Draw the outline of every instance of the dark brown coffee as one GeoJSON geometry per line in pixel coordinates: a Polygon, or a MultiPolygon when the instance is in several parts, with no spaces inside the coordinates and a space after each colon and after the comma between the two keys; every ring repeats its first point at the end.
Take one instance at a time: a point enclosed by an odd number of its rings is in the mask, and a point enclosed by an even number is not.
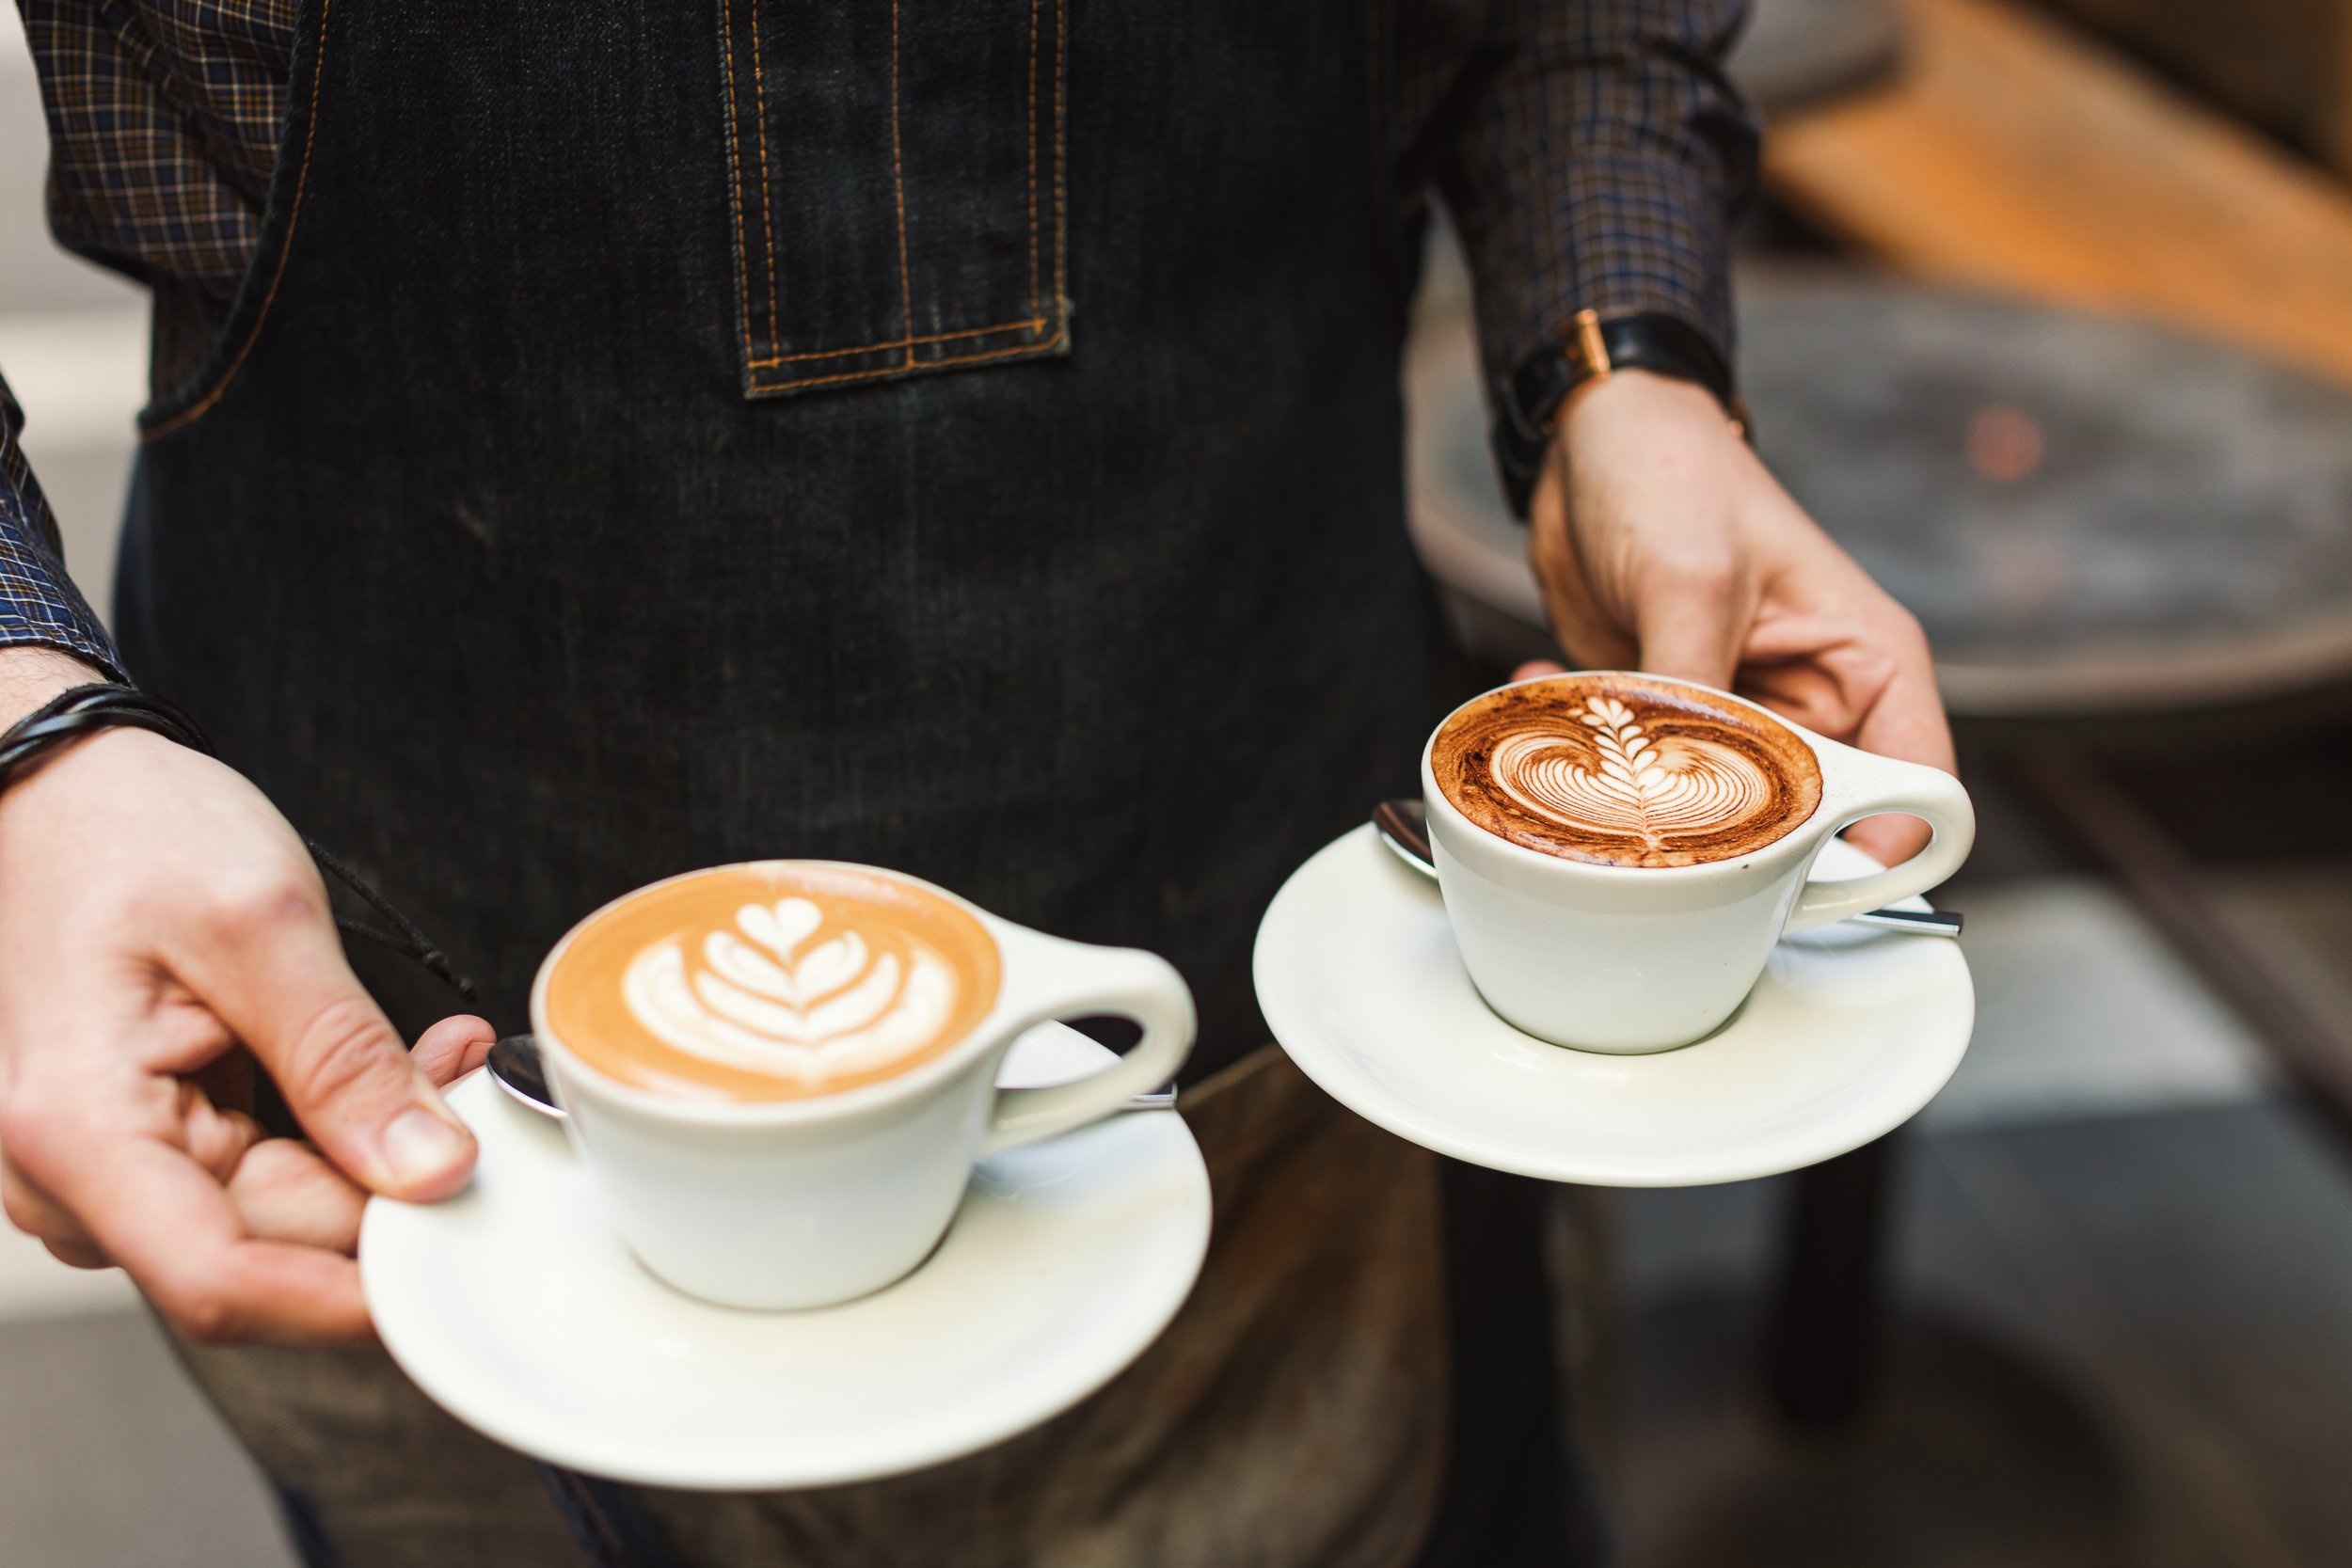
{"type": "Polygon", "coordinates": [[[1655,677],[1613,673],[1565,675],[1515,685],[1473,699],[1444,721],[1431,745],[1431,768],[1447,800],[1473,824],[1511,843],[1564,858],[1619,867],[1675,867],[1736,858],[1772,844],[1807,820],[1820,804],[1820,765],[1804,738],[1768,716],[1697,687],[1655,677]]]}

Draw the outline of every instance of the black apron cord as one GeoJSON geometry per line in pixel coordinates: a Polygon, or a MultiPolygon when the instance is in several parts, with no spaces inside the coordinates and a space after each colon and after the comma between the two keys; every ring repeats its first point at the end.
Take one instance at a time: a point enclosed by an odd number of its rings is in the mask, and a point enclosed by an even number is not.
{"type": "Polygon", "coordinates": [[[456,970],[442,950],[409,918],[353,868],[306,834],[302,842],[319,866],[388,921],[393,929],[385,930],[350,916],[336,916],[338,929],[415,960],[470,1005],[480,1006],[482,996],[473,981],[456,970]]]}

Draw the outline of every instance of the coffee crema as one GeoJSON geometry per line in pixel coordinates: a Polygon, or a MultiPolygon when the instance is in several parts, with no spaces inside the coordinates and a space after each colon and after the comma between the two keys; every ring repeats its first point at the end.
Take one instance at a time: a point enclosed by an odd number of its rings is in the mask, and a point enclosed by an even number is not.
{"type": "Polygon", "coordinates": [[[842,1091],[896,1076],[939,1055],[968,1035],[995,1004],[1001,976],[997,945],[967,910],[920,885],[861,868],[819,863],[761,862],[696,873],[641,890],[591,917],[569,939],[545,976],[541,997],[546,1027],[575,1055],[610,1078],[660,1094],[735,1101],[789,1101],[842,1091]]]}
{"type": "Polygon", "coordinates": [[[1447,800],[1473,824],[1509,842],[1555,856],[1605,865],[1664,868],[1731,859],[1763,848],[1804,823],[1820,804],[1822,783],[1819,761],[1800,736],[1760,713],[1677,682],[1621,674],[1570,675],[1518,684],[1474,699],[1445,720],[1431,744],[1431,768],[1447,800]]]}

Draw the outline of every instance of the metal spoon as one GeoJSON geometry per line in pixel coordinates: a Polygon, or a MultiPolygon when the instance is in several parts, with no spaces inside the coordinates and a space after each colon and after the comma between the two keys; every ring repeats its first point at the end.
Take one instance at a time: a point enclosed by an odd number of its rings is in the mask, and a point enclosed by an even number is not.
{"type": "MultiPolygon", "coordinates": [[[[491,1075],[500,1087],[517,1101],[541,1114],[560,1118],[566,1115],[555,1102],[546,1079],[540,1052],[533,1036],[526,1034],[501,1037],[493,1045],[486,1061],[491,1075]]],[[[1136,1095],[1123,1109],[1130,1110],[1160,1110],[1175,1108],[1178,1093],[1171,1087],[1136,1095]]]]}
{"type": "MultiPolygon", "coordinates": [[[[1383,800],[1373,809],[1372,819],[1383,843],[1406,863],[1422,874],[1434,878],[1436,873],[1427,836],[1424,802],[1407,798],[1383,800]]],[[[1961,933],[1964,918],[1959,912],[1940,911],[1917,911],[1891,909],[1883,909],[1848,917],[1855,923],[1917,934],[1954,937],[1961,933]]]]}

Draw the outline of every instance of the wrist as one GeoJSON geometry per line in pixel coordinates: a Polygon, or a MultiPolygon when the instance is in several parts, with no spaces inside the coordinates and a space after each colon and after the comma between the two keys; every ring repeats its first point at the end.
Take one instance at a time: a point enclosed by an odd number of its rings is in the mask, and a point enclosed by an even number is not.
{"type": "Polygon", "coordinates": [[[1708,390],[1681,379],[1642,372],[1622,372],[1581,387],[1558,411],[1549,455],[1565,478],[1584,469],[1625,473],[1627,465],[1643,466],[1669,457],[1679,466],[1730,461],[1749,451],[1708,390]]]}
{"type": "Polygon", "coordinates": [[[1735,431],[1744,436],[1745,417],[1723,356],[1704,334],[1675,317],[1649,311],[1605,316],[1585,309],[1564,328],[1560,341],[1529,354],[1497,387],[1493,441],[1502,479],[1516,511],[1524,512],[1547,453],[1553,448],[1566,403],[1591,387],[1639,372],[1653,379],[1677,379],[1705,390],[1735,431]]]}
{"type": "Polygon", "coordinates": [[[1694,420],[1737,439],[1740,426],[1726,419],[1722,406],[1710,389],[1689,380],[1639,369],[1616,371],[1608,376],[1586,381],[1572,390],[1559,407],[1553,424],[1555,442],[1565,442],[1573,431],[1621,417],[1637,416],[1663,419],[1677,424],[1694,420]]]}
{"type": "Polygon", "coordinates": [[[58,695],[78,687],[108,683],[111,677],[77,657],[45,645],[0,646],[0,730],[8,727],[58,695]]]}
{"type": "MultiPolygon", "coordinates": [[[[173,705],[119,682],[102,680],[68,688],[28,711],[0,734],[0,792],[35,772],[65,752],[83,747],[90,737],[117,728],[135,728],[151,732],[166,740],[210,755],[211,744],[191,718],[173,705]]],[[[45,667],[25,670],[29,684],[39,686],[56,673],[45,667]]]]}

